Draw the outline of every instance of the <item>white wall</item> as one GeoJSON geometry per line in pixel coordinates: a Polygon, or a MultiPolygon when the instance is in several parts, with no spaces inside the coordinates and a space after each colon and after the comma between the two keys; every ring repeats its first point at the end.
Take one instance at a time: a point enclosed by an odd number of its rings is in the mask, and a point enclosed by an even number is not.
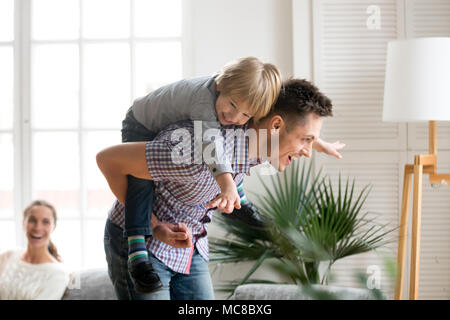
{"type": "Polygon", "coordinates": [[[289,76],[293,73],[291,0],[200,0],[193,0],[189,2],[191,37],[190,42],[193,66],[192,71],[194,76],[210,74],[216,71],[225,63],[240,57],[249,56],[256,56],[266,62],[271,62],[278,66],[284,76],[289,76]]]}

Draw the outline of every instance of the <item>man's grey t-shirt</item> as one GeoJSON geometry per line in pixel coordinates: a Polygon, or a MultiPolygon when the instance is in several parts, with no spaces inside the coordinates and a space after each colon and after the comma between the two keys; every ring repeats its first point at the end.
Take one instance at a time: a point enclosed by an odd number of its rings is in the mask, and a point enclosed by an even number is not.
{"type": "Polygon", "coordinates": [[[224,152],[223,143],[223,138],[219,134],[220,123],[218,121],[215,107],[218,94],[216,88],[215,77],[209,76],[207,77],[201,77],[184,79],[174,83],[161,87],[142,97],[135,100],[132,106],[132,112],[137,121],[153,132],[159,132],[170,124],[183,120],[201,120],[203,133],[210,129],[214,130],[212,135],[203,138],[202,145],[203,151],[209,145],[214,144],[213,148],[215,151],[212,155],[212,162],[209,167],[214,177],[225,172],[233,172],[230,161],[224,152]],[[210,138],[214,135],[214,139],[210,138]]]}

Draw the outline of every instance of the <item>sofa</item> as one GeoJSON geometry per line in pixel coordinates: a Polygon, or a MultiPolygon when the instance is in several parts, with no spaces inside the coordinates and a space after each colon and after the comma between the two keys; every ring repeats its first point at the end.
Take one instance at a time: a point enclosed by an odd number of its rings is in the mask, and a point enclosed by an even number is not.
{"type": "MultiPolygon", "coordinates": [[[[376,299],[372,291],[367,289],[337,287],[335,286],[329,286],[313,285],[310,289],[294,285],[262,284],[246,284],[238,287],[231,298],[233,300],[304,300],[323,299],[330,298],[342,300],[367,300],[376,299]]],[[[73,273],[73,280],[70,288],[66,290],[62,300],[117,300],[114,289],[106,269],[90,269],[79,272],[73,273]]]]}
{"type": "Polygon", "coordinates": [[[237,287],[231,299],[236,300],[319,300],[324,299],[347,300],[372,300],[376,299],[372,291],[367,289],[339,287],[335,286],[313,285],[309,288],[295,285],[261,284],[248,284],[237,287]]]}
{"type": "Polygon", "coordinates": [[[74,272],[72,275],[72,280],[62,299],[63,300],[117,300],[113,286],[106,269],[89,269],[82,271],[74,272]]]}

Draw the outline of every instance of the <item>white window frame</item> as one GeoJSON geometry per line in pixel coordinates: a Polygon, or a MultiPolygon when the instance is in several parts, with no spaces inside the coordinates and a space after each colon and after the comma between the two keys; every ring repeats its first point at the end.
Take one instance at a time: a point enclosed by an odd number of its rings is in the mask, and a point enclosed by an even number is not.
{"type": "MultiPolygon", "coordinates": [[[[83,53],[85,44],[98,43],[128,43],[130,50],[131,69],[130,100],[136,98],[135,94],[136,88],[134,81],[135,77],[135,47],[137,43],[147,42],[179,41],[181,45],[182,59],[182,78],[193,76],[193,64],[191,40],[191,22],[190,17],[191,9],[191,1],[182,0],[182,32],[180,36],[159,38],[151,37],[135,37],[133,22],[135,0],[130,0],[130,37],[121,39],[88,39],[82,38],[82,7],[85,0],[80,0],[80,23],[79,38],[74,40],[31,40],[31,20],[32,0],[14,0],[14,38],[11,43],[3,41],[0,45],[12,45],[14,53],[14,111],[13,128],[9,130],[1,130],[0,133],[12,133],[14,149],[14,184],[13,188],[14,202],[15,241],[18,246],[22,247],[26,246],[26,240],[22,227],[22,211],[32,200],[32,188],[33,184],[32,177],[32,137],[34,132],[75,132],[78,136],[79,146],[80,186],[79,193],[80,215],[75,218],[60,218],[65,221],[80,221],[81,254],[82,253],[80,266],[84,266],[86,261],[86,222],[91,221],[104,221],[109,208],[105,208],[105,214],[103,218],[86,216],[87,203],[86,194],[87,189],[85,173],[83,166],[83,136],[89,132],[98,132],[116,130],[120,130],[120,123],[114,128],[82,128],[83,98],[82,83],[84,78],[83,71],[83,53]],[[79,119],[77,128],[69,129],[32,129],[31,124],[31,65],[32,45],[37,44],[50,44],[53,43],[68,43],[78,45],[79,55],[79,103],[78,107],[79,119]]],[[[11,218],[0,219],[0,221],[11,221],[11,218]]]]}

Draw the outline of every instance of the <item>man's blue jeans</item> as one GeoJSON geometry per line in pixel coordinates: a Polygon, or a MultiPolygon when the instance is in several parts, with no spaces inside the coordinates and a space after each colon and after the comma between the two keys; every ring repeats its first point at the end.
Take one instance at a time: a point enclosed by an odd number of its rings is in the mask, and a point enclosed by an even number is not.
{"type": "Polygon", "coordinates": [[[195,248],[193,255],[189,275],[174,272],[149,252],[149,259],[158,274],[163,285],[162,289],[150,294],[139,294],[135,292],[127,267],[128,253],[128,246],[127,239],[123,237],[123,229],[113,223],[108,219],[105,226],[104,245],[108,267],[108,272],[114,287],[116,295],[119,300],[214,300],[214,293],[212,283],[207,263],[195,248]]]}

